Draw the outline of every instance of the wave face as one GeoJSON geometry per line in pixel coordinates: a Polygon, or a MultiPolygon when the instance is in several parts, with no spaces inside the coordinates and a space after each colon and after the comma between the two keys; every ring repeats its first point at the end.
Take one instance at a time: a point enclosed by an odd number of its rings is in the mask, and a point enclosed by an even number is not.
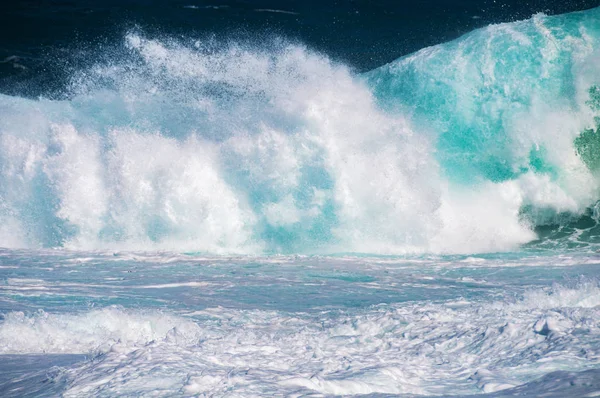
{"type": "Polygon", "coordinates": [[[121,46],[97,49],[97,60],[74,73],[63,99],[32,99],[0,95],[0,242],[7,247],[63,247],[77,249],[173,250],[224,253],[305,253],[330,252],[411,253],[452,253],[509,250],[536,239],[535,227],[574,220],[599,198],[594,153],[596,121],[595,88],[600,82],[600,9],[549,18],[540,14],[527,21],[491,26],[445,44],[423,50],[361,76],[302,46],[275,40],[268,48],[247,44],[153,38],[136,31],[127,33],[121,46]]]}

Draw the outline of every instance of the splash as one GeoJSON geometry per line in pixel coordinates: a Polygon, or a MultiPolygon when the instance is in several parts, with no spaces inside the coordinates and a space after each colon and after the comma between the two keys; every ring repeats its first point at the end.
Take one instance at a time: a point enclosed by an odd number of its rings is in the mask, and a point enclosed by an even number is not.
{"type": "Polygon", "coordinates": [[[119,46],[98,49],[98,61],[76,72],[63,99],[0,96],[0,243],[8,247],[64,247],[74,249],[166,250],[220,253],[466,253],[511,250],[536,238],[535,228],[556,223],[559,215],[579,216],[599,198],[594,156],[595,88],[600,81],[599,61],[600,9],[555,17],[538,15],[527,21],[490,26],[452,42],[422,50],[362,76],[302,46],[275,39],[268,49],[248,44],[150,38],[138,31],[129,32],[119,46]]]}

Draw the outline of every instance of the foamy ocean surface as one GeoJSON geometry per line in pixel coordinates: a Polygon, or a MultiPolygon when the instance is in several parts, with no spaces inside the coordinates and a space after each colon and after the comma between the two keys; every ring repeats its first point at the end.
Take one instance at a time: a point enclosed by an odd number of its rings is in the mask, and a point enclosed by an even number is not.
{"type": "Polygon", "coordinates": [[[383,396],[600,397],[600,4],[585,1],[558,4],[432,1],[406,6],[384,2],[171,2],[15,2],[0,18],[13,36],[0,38],[0,202],[0,397],[142,397],[383,396]]]}

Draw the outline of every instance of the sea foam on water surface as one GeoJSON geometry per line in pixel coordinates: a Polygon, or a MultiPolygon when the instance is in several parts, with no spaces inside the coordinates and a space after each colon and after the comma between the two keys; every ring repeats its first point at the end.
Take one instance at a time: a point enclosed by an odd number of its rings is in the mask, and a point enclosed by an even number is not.
{"type": "Polygon", "coordinates": [[[508,389],[560,369],[585,370],[600,360],[600,329],[596,321],[600,306],[591,304],[600,300],[598,283],[588,282],[572,288],[556,286],[550,291],[532,290],[515,302],[474,302],[458,307],[441,303],[413,303],[384,305],[352,312],[332,311],[311,314],[274,311],[215,308],[196,312],[192,317],[145,310],[129,310],[118,307],[64,314],[39,313],[28,316],[18,312],[8,313],[0,327],[0,349],[4,354],[77,353],[89,354],[94,358],[61,373],[67,382],[66,396],[154,393],[158,395],[180,390],[189,393],[256,395],[287,392],[328,394],[401,393],[435,395],[451,391],[457,395],[508,389]]]}

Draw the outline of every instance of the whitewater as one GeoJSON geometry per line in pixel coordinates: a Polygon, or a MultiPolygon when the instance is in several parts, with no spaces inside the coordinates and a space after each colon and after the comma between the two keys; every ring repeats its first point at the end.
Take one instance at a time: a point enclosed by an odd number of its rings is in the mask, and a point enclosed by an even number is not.
{"type": "Polygon", "coordinates": [[[600,392],[600,8],[557,16],[535,15],[528,20],[487,26],[450,42],[429,47],[362,74],[297,42],[275,37],[261,43],[146,34],[141,27],[127,31],[119,42],[71,52],[68,86],[37,96],[0,95],[0,396],[332,396],[337,395],[406,396],[506,396],[593,397],[600,392]]]}

